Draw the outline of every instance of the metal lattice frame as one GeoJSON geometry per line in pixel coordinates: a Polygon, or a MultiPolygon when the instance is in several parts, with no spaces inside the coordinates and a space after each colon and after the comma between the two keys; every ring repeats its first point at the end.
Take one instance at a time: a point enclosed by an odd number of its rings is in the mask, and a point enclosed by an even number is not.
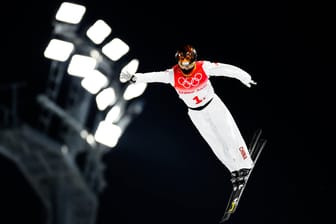
{"type": "MultiPolygon", "coordinates": [[[[97,191],[88,186],[97,186],[97,183],[88,183],[84,176],[90,176],[101,177],[101,166],[92,166],[99,169],[89,170],[90,174],[84,175],[78,168],[73,157],[69,156],[65,147],[53,141],[36,130],[28,126],[24,126],[13,129],[2,130],[0,136],[0,152],[13,161],[14,161],[40,197],[47,214],[46,224],[94,224],[96,219],[97,201],[97,191]]],[[[99,178],[90,178],[92,182],[101,181],[99,178]]]]}

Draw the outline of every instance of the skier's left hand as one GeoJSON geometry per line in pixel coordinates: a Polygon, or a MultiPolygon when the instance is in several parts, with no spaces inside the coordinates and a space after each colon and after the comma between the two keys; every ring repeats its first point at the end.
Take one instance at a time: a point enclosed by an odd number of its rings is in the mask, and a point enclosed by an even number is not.
{"type": "Polygon", "coordinates": [[[247,80],[241,80],[241,82],[245,85],[250,88],[252,84],[253,85],[257,85],[257,83],[251,79],[247,80]]]}

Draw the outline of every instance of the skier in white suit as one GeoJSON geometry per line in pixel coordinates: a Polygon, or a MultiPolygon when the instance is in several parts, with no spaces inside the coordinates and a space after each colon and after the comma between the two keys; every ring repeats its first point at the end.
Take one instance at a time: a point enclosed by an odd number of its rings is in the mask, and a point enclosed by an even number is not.
{"type": "Polygon", "coordinates": [[[195,48],[191,45],[187,44],[178,49],[175,55],[177,62],[173,67],[163,71],[132,74],[126,71],[121,71],[120,78],[121,81],[128,81],[132,83],[164,83],[169,84],[174,87],[180,99],[185,103],[188,108],[188,115],[193,123],[219,160],[224,164],[231,173],[232,177],[231,180],[234,186],[243,184],[249,172],[254,165],[245,142],[229,110],[216,94],[212,85],[209,79],[212,76],[222,76],[239,79],[245,85],[249,87],[256,84],[248,73],[241,69],[232,65],[201,60],[197,60],[197,53],[195,48]]]}

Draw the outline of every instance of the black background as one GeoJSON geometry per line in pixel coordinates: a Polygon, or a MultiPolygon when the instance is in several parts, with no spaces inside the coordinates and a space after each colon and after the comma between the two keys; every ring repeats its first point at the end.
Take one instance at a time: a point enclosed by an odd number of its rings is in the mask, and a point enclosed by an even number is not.
{"type": "MultiPolygon", "coordinates": [[[[211,78],[216,91],[231,111],[247,143],[256,129],[261,128],[268,143],[257,165],[238,210],[229,222],[234,223],[313,223],[327,221],[332,216],[333,190],[333,129],[332,110],[334,102],[332,97],[334,69],[333,45],[334,37],[332,30],[334,26],[331,7],[323,2],[292,1],[206,1],[202,2],[180,1],[145,2],[96,0],[92,1],[73,1],[87,6],[86,18],[105,20],[112,28],[112,34],[127,42],[140,62],[138,71],[143,72],[163,70],[173,66],[175,49],[182,43],[189,42],[197,48],[199,58],[236,65],[248,71],[258,84],[249,89],[236,80],[221,77],[211,78]]],[[[186,109],[170,85],[150,84],[144,95],[146,105],[143,113],[132,122],[116,148],[103,158],[106,165],[105,175],[108,186],[100,196],[100,205],[96,224],[118,223],[172,223],[176,224],[217,223],[224,211],[230,188],[228,171],[216,158],[187,117],[186,109]]],[[[34,95],[44,90],[43,81],[48,73],[49,61],[42,56],[52,31],[52,20],[61,1],[32,2],[26,7],[4,7],[3,11],[9,10],[11,17],[19,15],[19,19],[9,23],[6,19],[4,32],[6,39],[4,57],[6,61],[1,79],[2,85],[16,81],[28,83],[19,96],[20,114],[27,113],[23,118],[32,123],[35,109],[34,95]],[[25,48],[23,56],[18,56],[20,46],[25,48]]],[[[14,164],[0,155],[1,201],[1,223],[19,223],[23,220],[32,220],[28,223],[43,223],[43,213],[37,196],[14,164]]]]}

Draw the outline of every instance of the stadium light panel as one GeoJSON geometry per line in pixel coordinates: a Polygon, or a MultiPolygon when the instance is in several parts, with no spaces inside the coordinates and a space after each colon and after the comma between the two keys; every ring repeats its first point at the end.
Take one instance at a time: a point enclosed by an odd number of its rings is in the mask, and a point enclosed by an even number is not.
{"type": "Polygon", "coordinates": [[[57,39],[51,39],[46,48],[44,52],[44,56],[47,58],[54,60],[63,62],[67,60],[71,54],[74,49],[74,45],[73,43],[57,39]]]}
{"type": "Polygon", "coordinates": [[[96,142],[93,135],[92,134],[88,134],[86,138],[87,143],[92,146],[95,146],[96,142]]]}
{"type": "Polygon", "coordinates": [[[96,131],[94,135],[95,140],[100,143],[110,147],[112,148],[112,147],[116,146],[122,133],[122,129],[117,125],[106,121],[101,121],[98,126],[96,131]]]}
{"type": "Polygon", "coordinates": [[[92,94],[95,94],[103,88],[107,86],[108,84],[108,78],[98,70],[92,70],[91,72],[90,70],[81,82],[81,86],[86,89],[86,90],[92,94]]]}
{"type": "Polygon", "coordinates": [[[114,123],[118,121],[121,117],[122,111],[121,106],[116,104],[116,105],[113,106],[107,114],[105,118],[105,120],[111,123],[114,123]]]}
{"type": "Polygon", "coordinates": [[[98,20],[87,30],[86,34],[89,38],[89,39],[96,44],[99,44],[103,42],[106,38],[112,31],[112,30],[108,24],[107,24],[102,20],[98,20]]]}
{"type": "Polygon", "coordinates": [[[113,105],[116,101],[116,95],[114,89],[111,87],[110,87],[103,90],[98,94],[97,93],[96,99],[96,103],[99,110],[101,111],[105,110],[108,106],[113,105]]]}
{"type": "Polygon", "coordinates": [[[68,66],[67,72],[71,75],[80,77],[84,77],[90,73],[88,72],[90,72],[95,69],[97,63],[96,59],[95,59],[91,57],[77,54],[73,55],[68,66]]]}
{"type": "Polygon", "coordinates": [[[74,24],[78,24],[81,20],[86,10],[86,7],[82,5],[77,4],[68,2],[63,2],[60,6],[55,16],[56,20],[67,23],[74,24]]]}
{"type": "Polygon", "coordinates": [[[137,83],[133,84],[129,84],[126,88],[123,95],[124,100],[130,100],[139,96],[143,94],[147,86],[147,83],[137,83]]]}
{"type": "Polygon", "coordinates": [[[130,49],[128,45],[125,42],[118,38],[115,38],[102,47],[102,52],[109,58],[113,61],[117,61],[118,60],[123,56],[128,53],[129,49],[130,49]]]}

